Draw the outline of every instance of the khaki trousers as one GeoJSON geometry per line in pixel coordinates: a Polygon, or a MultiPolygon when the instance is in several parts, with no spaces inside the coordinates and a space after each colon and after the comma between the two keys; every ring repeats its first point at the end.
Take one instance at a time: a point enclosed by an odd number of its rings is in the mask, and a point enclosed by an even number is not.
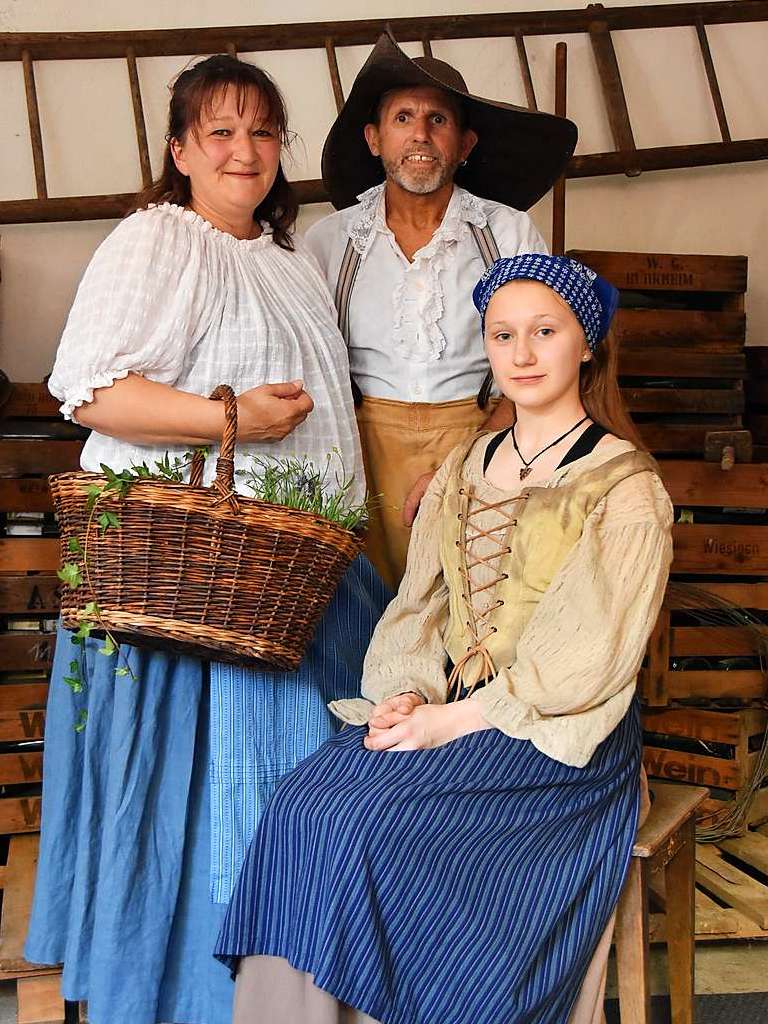
{"type": "Polygon", "coordinates": [[[393,590],[397,590],[404,572],[411,530],[402,524],[402,511],[405,500],[419,477],[438,468],[453,448],[462,443],[486,421],[494,406],[481,410],[474,398],[444,403],[416,404],[365,397],[357,411],[357,416],[369,493],[374,499],[367,540],[367,554],[384,580],[393,590]]]}

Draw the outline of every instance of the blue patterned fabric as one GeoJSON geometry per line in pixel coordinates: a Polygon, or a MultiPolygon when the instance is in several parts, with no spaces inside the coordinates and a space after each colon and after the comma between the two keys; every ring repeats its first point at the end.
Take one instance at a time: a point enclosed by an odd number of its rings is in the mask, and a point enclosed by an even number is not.
{"type": "Polygon", "coordinates": [[[480,314],[484,326],[486,309],[494,293],[505,284],[518,279],[538,281],[553,289],[570,307],[584,330],[588,347],[593,351],[604,338],[618,306],[619,294],[614,286],[585,265],[571,258],[537,253],[531,253],[496,260],[481,277],[473,292],[473,301],[480,314]]]}
{"type": "Polygon", "coordinates": [[[619,727],[600,746],[585,768],[572,768],[547,757],[527,741],[512,739],[496,729],[473,732],[439,748],[409,752],[369,752],[363,747],[364,728],[346,729],[301,764],[278,788],[251,845],[216,946],[216,956],[235,971],[239,957],[256,954],[283,957],[298,970],[313,974],[316,985],[385,1024],[566,1024],[596,946],[616,905],[629,862],[638,817],[641,734],[636,701],[619,727]]]}
{"type": "MultiPolygon", "coordinates": [[[[282,764],[289,768],[323,731],[320,703],[348,690],[388,593],[366,560],[358,558],[343,579],[308,654],[319,675],[313,678],[305,669],[293,676],[250,672],[222,677],[211,687],[208,664],[197,659],[122,646],[139,681],[115,675],[116,659],[99,654],[100,641],[90,639],[83,648],[72,644],[70,632],[59,629],[47,711],[41,843],[35,892],[25,954],[30,963],[63,964],[62,992],[69,1000],[88,1000],[90,1024],[231,1024],[233,987],[228,971],[211,956],[226,907],[211,901],[212,851],[222,839],[222,824],[211,820],[212,807],[241,830],[237,840],[242,851],[249,838],[243,812],[257,814],[282,764]],[[261,744],[253,757],[241,758],[228,772],[224,757],[237,749],[238,736],[244,743],[256,736],[261,744]],[[86,689],[76,695],[62,682],[71,660],[79,660],[86,689]],[[217,733],[236,713],[251,717],[223,738],[217,733]],[[214,765],[216,779],[240,777],[238,788],[211,786],[214,765]],[[74,731],[82,710],[89,712],[85,729],[74,731]],[[322,642],[335,651],[323,659],[316,646],[322,642]],[[267,750],[272,739],[277,753],[267,750]]],[[[239,868],[233,851],[227,871],[239,868]]]]}
{"type": "Polygon", "coordinates": [[[343,579],[313,639],[298,672],[258,672],[231,665],[211,664],[211,897],[214,902],[228,902],[253,832],[279,780],[338,730],[341,724],[326,708],[330,700],[359,696],[363,659],[376,624],[392,595],[368,560],[362,555],[343,579]]]}

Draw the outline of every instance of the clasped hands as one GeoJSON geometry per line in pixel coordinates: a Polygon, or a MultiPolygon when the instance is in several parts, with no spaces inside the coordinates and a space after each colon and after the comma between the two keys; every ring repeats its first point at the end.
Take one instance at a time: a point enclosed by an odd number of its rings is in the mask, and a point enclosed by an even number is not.
{"type": "Polygon", "coordinates": [[[476,701],[464,700],[447,704],[427,704],[419,694],[408,692],[390,698],[375,706],[368,723],[369,731],[364,740],[365,747],[370,750],[387,751],[398,751],[427,749],[443,745],[467,733],[492,728],[482,715],[476,701]]]}

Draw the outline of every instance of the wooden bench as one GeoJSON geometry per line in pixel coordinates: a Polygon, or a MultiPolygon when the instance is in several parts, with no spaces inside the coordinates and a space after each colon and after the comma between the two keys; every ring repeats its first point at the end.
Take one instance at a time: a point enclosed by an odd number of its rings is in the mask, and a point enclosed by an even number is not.
{"type": "Polygon", "coordinates": [[[649,914],[649,893],[660,889],[660,875],[664,880],[663,897],[665,904],[669,986],[672,1024],[693,1024],[695,897],[695,812],[709,794],[705,788],[656,783],[651,785],[653,804],[647,819],[636,837],[628,876],[618,907],[615,937],[621,1024],[651,1024],[649,914]]]}

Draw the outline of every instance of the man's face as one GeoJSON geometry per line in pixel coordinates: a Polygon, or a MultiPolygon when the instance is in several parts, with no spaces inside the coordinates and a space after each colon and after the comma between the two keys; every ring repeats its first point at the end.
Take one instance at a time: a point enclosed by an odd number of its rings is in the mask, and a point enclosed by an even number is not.
{"type": "Polygon", "coordinates": [[[466,159],[477,141],[477,135],[470,129],[462,129],[457,106],[450,94],[438,88],[424,86],[398,89],[386,93],[380,107],[379,123],[365,125],[365,137],[372,154],[381,158],[388,179],[393,180],[402,188],[410,193],[422,195],[434,192],[452,180],[459,164],[466,159]]]}

